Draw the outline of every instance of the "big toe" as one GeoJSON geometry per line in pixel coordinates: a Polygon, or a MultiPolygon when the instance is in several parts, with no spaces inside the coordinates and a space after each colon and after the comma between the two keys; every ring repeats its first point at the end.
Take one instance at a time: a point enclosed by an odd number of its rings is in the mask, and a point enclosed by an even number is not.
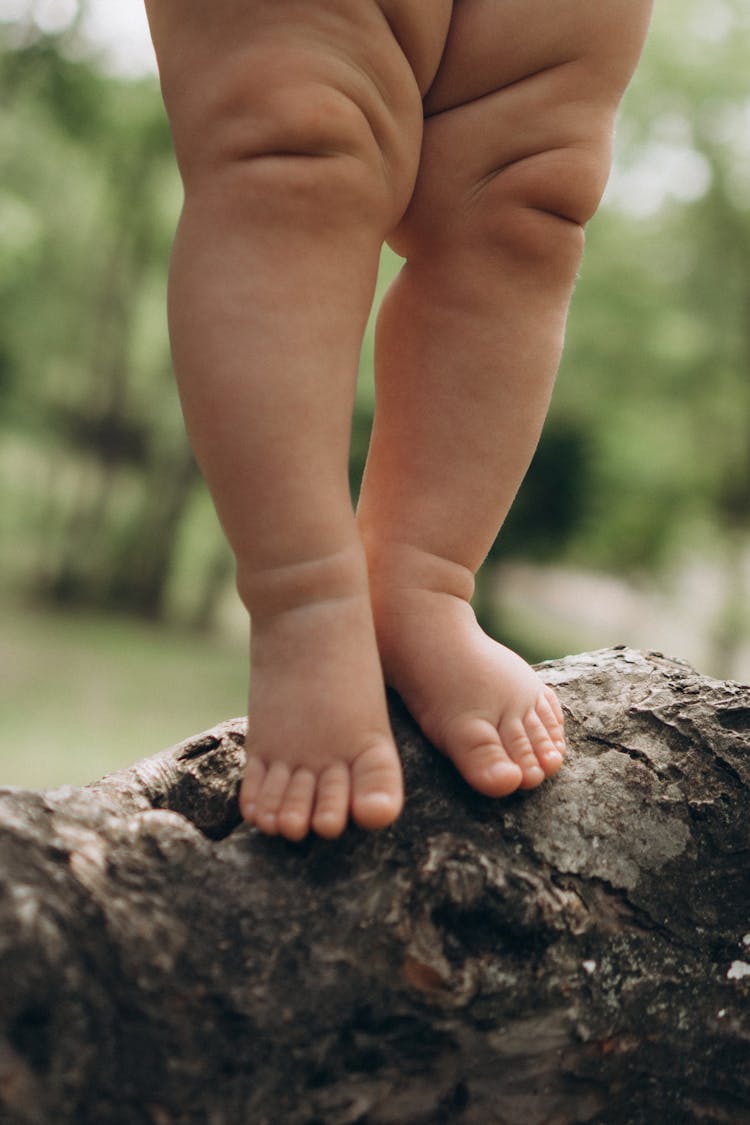
{"type": "Polygon", "coordinates": [[[505,796],[516,790],[522,782],[522,770],[509,756],[494,725],[488,720],[468,716],[464,721],[455,724],[447,747],[449,755],[464,778],[472,787],[486,796],[495,797],[505,796]]]}
{"type": "Polygon", "coordinates": [[[386,827],[397,818],[403,808],[403,783],[400,763],[394,744],[383,738],[359,754],[352,764],[352,792],[351,803],[352,817],[360,827],[373,830],[386,827]]]}

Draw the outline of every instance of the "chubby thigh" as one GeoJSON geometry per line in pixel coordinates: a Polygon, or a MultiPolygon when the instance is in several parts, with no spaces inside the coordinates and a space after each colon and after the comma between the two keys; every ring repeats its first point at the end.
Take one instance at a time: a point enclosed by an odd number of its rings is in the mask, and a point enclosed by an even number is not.
{"type": "Polygon", "coordinates": [[[439,239],[449,217],[460,215],[482,187],[492,181],[492,196],[509,194],[584,224],[596,207],[608,175],[614,113],[641,51],[652,0],[387,0],[211,0],[146,0],[178,160],[185,179],[252,156],[356,154],[375,179],[387,179],[383,231],[391,229],[411,201],[407,224],[394,234],[393,245],[409,252],[401,236],[411,232],[439,239]],[[546,183],[556,187],[548,198],[546,183]]]}
{"type": "Polygon", "coordinates": [[[418,178],[407,217],[392,237],[393,246],[403,254],[447,240],[451,245],[474,234],[486,242],[488,227],[498,219],[519,229],[519,208],[557,215],[580,227],[591,217],[600,199],[609,172],[615,112],[639,58],[648,27],[652,0],[456,0],[441,62],[424,102],[425,122],[418,178]]]}
{"type": "Polygon", "coordinates": [[[351,106],[363,116],[384,156],[395,165],[417,159],[421,137],[422,97],[433,80],[444,46],[451,14],[451,0],[295,0],[191,0],[145,0],[161,76],[162,87],[181,167],[188,163],[196,148],[210,157],[233,156],[231,122],[243,133],[238,156],[281,150],[286,143],[289,151],[326,150],[326,126],[330,124],[330,148],[335,151],[340,114],[351,106]],[[289,135],[276,135],[282,122],[289,135]]]}
{"type": "Polygon", "coordinates": [[[586,61],[589,86],[602,92],[622,90],[632,73],[641,50],[651,10],[651,0],[456,0],[440,69],[425,101],[426,114],[435,114],[564,65],[586,61]]]}

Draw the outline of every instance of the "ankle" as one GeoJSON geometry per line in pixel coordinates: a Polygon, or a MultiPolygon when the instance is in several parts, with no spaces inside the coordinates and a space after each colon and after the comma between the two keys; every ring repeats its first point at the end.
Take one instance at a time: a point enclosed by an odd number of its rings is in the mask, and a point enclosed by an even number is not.
{"type": "Polygon", "coordinates": [[[310,605],[368,595],[367,563],[361,544],[355,542],[322,556],[256,569],[237,564],[237,586],[240,596],[252,619],[256,622],[310,605]]]}
{"type": "Polygon", "coordinates": [[[365,536],[364,541],[369,573],[370,586],[374,605],[382,599],[391,596],[398,591],[421,591],[445,594],[463,601],[469,602],[474,594],[475,576],[470,568],[456,561],[403,540],[379,539],[372,536],[365,536]]]}

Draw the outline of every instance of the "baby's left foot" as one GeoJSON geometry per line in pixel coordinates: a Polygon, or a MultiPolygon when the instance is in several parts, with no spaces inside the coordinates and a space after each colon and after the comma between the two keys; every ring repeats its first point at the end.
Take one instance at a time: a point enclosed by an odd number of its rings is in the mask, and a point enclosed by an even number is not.
{"type": "Polygon", "coordinates": [[[562,709],[554,693],[522,658],[490,638],[480,628],[468,600],[473,576],[454,563],[402,548],[396,558],[371,574],[376,629],[386,680],[399,694],[427,738],[452,760],[467,782],[484,795],[502,797],[519,788],[534,788],[561,768],[565,749],[562,709]]]}

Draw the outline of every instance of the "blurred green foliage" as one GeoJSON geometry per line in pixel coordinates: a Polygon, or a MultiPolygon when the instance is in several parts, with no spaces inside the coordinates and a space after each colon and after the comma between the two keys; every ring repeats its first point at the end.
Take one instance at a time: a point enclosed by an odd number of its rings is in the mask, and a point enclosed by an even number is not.
{"type": "MultiPolygon", "coordinates": [[[[170,370],[165,314],[166,267],[181,194],[156,79],[126,81],[107,74],[86,58],[76,22],[57,37],[0,23],[0,572],[2,588],[78,609],[113,611],[205,629],[214,624],[231,581],[232,564],[187,447],[170,370]]],[[[606,202],[590,226],[589,243],[573,306],[565,357],[546,433],[515,507],[491,554],[494,562],[522,558],[621,572],[656,572],[689,543],[724,552],[727,598],[716,632],[716,646],[728,665],[744,634],[742,575],[750,522],[750,14],[745,0],[660,0],[645,57],[620,115],[616,170],[606,202]]],[[[356,495],[374,407],[371,327],[363,348],[352,444],[351,482],[356,495]]],[[[396,256],[385,252],[379,293],[398,268],[396,256]]],[[[482,586],[477,601],[487,621],[494,614],[489,590],[482,586]]]]}

